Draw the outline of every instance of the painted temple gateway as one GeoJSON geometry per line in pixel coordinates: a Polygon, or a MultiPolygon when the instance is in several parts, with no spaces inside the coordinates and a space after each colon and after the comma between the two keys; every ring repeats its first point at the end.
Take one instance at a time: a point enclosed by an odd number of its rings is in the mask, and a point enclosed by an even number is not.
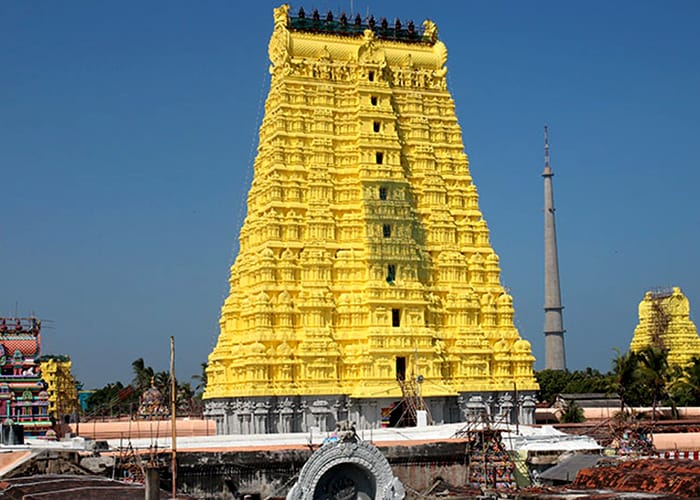
{"type": "Polygon", "coordinates": [[[209,357],[206,414],[216,420],[218,433],[266,433],[330,429],[343,419],[357,422],[358,429],[400,424],[408,406],[426,410],[434,423],[462,421],[469,416],[487,414],[495,420],[532,422],[537,385],[533,376],[531,346],[514,328],[512,299],[500,283],[499,259],[489,244],[489,229],[481,214],[452,99],[446,85],[447,48],[438,38],[436,25],[426,20],[420,30],[410,23],[340,18],[299,13],[294,17],[285,4],[274,11],[274,29],[269,45],[271,81],[248,200],[248,212],[240,234],[240,251],[231,270],[229,295],[223,304],[218,342],[209,357]]]}
{"type": "Polygon", "coordinates": [[[41,355],[41,321],[35,317],[16,318],[12,317],[0,317],[0,422],[18,424],[23,427],[23,435],[33,437],[46,435],[47,431],[52,430],[54,422],[77,411],[78,403],[76,384],[71,372],[71,358],[64,355],[41,355]]]}
{"type": "Polygon", "coordinates": [[[41,322],[35,318],[4,318],[0,319],[0,419],[5,423],[21,424],[24,429],[24,435],[33,436],[45,434],[52,426],[48,411],[49,405],[49,395],[46,382],[42,379],[40,365],[38,361],[41,344],[41,322]]]}
{"type": "Polygon", "coordinates": [[[700,358],[700,339],[695,325],[690,318],[690,303],[678,286],[670,289],[660,289],[647,292],[639,305],[639,322],[635,330],[630,346],[631,352],[638,352],[649,346],[661,347],[668,350],[668,362],[670,366],[686,367],[690,365],[694,357],[700,358]]]}

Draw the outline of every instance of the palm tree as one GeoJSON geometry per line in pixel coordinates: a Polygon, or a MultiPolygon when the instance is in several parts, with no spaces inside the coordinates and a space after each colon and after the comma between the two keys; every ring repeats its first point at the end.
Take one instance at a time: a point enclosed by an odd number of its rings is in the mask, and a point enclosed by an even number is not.
{"type": "Polygon", "coordinates": [[[623,354],[616,348],[616,356],[613,360],[612,380],[611,389],[619,395],[620,399],[620,413],[624,412],[625,405],[629,403],[628,398],[632,388],[636,382],[639,363],[639,359],[635,352],[630,351],[623,354]]]}
{"type": "Polygon", "coordinates": [[[652,391],[652,422],[656,416],[656,408],[659,402],[668,396],[667,386],[670,372],[667,357],[667,350],[652,346],[649,346],[639,352],[640,368],[640,373],[643,379],[652,391]]]}
{"type": "Polygon", "coordinates": [[[167,371],[160,371],[154,374],[154,385],[169,402],[171,388],[170,373],[167,371]]]}
{"type": "Polygon", "coordinates": [[[684,405],[696,405],[700,404],[700,358],[692,357],[691,364],[682,368],[676,367],[671,374],[671,382],[669,385],[669,392],[675,402],[684,405]]]}
{"type": "Polygon", "coordinates": [[[207,382],[207,372],[208,362],[201,362],[201,374],[199,375],[196,374],[191,377],[193,380],[197,382],[194,389],[196,396],[201,399],[202,394],[206,388],[207,382]]]}
{"type": "Polygon", "coordinates": [[[134,373],[134,378],[132,382],[138,392],[140,393],[149,388],[151,384],[154,373],[152,368],[145,365],[143,358],[139,358],[132,362],[132,366],[134,373]]]}
{"type": "Polygon", "coordinates": [[[691,398],[692,398],[692,404],[696,405],[700,404],[700,357],[692,357],[692,364],[685,369],[684,374],[684,383],[688,386],[691,398]]]}
{"type": "Polygon", "coordinates": [[[573,400],[569,400],[563,408],[563,412],[559,420],[563,423],[580,423],[586,421],[583,409],[573,400]]]}

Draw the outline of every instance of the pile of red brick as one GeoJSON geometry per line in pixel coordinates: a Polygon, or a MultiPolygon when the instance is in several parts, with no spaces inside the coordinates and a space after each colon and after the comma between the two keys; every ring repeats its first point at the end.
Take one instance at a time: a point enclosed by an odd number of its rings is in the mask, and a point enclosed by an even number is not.
{"type": "Polygon", "coordinates": [[[676,495],[685,498],[700,498],[700,462],[688,460],[673,460],[647,459],[619,463],[618,465],[584,469],[579,472],[571,488],[590,489],[612,489],[617,491],[659,493],[676,495]]]}

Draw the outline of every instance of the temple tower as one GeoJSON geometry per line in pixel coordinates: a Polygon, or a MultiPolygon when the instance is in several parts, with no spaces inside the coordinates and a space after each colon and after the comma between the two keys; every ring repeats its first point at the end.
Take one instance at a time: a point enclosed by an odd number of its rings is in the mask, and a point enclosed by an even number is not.
{"type": "Polygon", "coordinates": [[[544,132],[545,164],[543,173],[544,183],[544,239],[545,255],[544,264],[545,276],[544,280],[545,290],[545,299],[544,303],[545,319],[544,331],[545,339],[545,369],[560,370],[566,370],[566,362],[564,340],[564,334],[560,288],[554,205],[552,179],[554,174],[550,165],[548,135],[548,129],[545,125],[544,132]]]}
{"type": "Polygon", "coordinates": [[[255,433],[305,431],[312,427],[324,430],[347,418],[363,428],[397,424],[409,400],[424,406],[433,422],[457,422],[469,414],[488,414],[495,419],[532,422],[536,385],[530,344],[521,338],[513,323],[513,302],[500,283],[499,259],[489,244],[489,230],[481,214],[451,96],[446,87],[446,46],[438,40],[436,24],[426,20],[421,31],[413,25],[329,15],[290,15],[288,5],[274,10],[274,29],[269,46],[271,81],[248,200],[248,211],[240,235],[240,251],[231,269],[230,292],[222,308],[219,340],[209,358],[206,413],[217,421],[218,433],[255,433]]]}
{"type": "Polygon", "coordinates": [[[639,305],[639,322],[635,330],[630,346],[631,352],[638,352],[648,347],[654,347],[668,351],[667,357],[669,365],[676,367],[685,368],[692,364],[693,357],[700,358],[700,338],[697,331],[696,326],[690,318],[690,303],[678,286],[670,289],[658,289],[647,292],[639,305]]]}

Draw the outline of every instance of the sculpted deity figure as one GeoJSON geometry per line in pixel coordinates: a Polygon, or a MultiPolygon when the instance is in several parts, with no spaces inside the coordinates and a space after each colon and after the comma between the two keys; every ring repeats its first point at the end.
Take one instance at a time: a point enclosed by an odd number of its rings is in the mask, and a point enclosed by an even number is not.
{"type": "Polygon", "coordinates": [[[424,35],[431,43],[435,43],[437,41],[438,33],[437,26],[433,21],[429,20],[425,20],[423,23],[424,31],[424,35]]]}
{"type": "Polygon", "coordinates": [[[279,7],[274,8],[273,12],[275,29],[276,28],[281,26],[286,27],[288,24],[289,14],[289,10],[290,6],[288,4],[284,4],[279,7]]]}

